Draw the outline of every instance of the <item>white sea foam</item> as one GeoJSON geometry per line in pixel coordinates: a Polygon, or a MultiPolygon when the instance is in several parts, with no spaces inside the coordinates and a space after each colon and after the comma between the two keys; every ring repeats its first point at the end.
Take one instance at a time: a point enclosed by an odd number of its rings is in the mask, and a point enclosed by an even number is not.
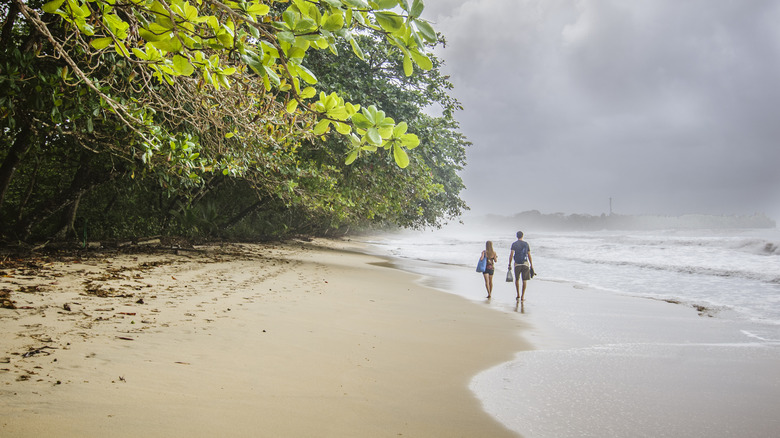
{"type": "MultiPolygon", "coordinates": [[[[531,245],[535,268],[540,279],[577,282],[592,287],[624,294],[656,298],[716,309],[732,309],[748,319],[780,326],[780,252],[778,248],[780,233],[777,229],[757,230],[702,230],[630,232],[603,231],[597,232],[526,232],[526,239],[531,245]]],[[[467,267],[473,265],[487,240],[492,240],[500,258],[498,267],[504,267],[514,236],[512,230],[500,233],[476,232],[466,227],[449,227],[445,230],[396,234],[375,242],[387,254],[404,259],[467,267]]]]}
{"type": "MultiPolygon", "coordinates": [[[[539,280],[583,284],[562,299],[548,302],[531,287],[530,312],[521,317],[541,327],[533,339],[548,336],[535,350],[519,353],[516,359],[480,373],[470,384],[486,411],[508,427],[530,437],[598,436],[602,437],[657,436],[725,437],[730,436],[775,436],[780,427],[775,411],[780,399],[780,381],[776,380],[780,357],[780,255],[775,248],[780,236],[777,230],[632,232],[595,232],[543,233],[525,229],[539,280]],[[636,297],[652,298],[639,314],[603,314],[615,299],[634,301],[636,297]],[[696,306],[707,319],[692,318],[689,310],[655,300],[696,306]],[[544,335],[561,330],[575,336],[544,335]]],[[[372,241],[381,252],[396,257],[401,267],[426,275],[430,285],[475,299],[483,291],[473,269],[486,240],[492,240],[499,255],[498,272],[505,268],[514,230],[491,233],[459,227],[433,232],[400,233],[372,241]],[[473,275],[473,286],[464,286],[473,275]]],[[[513,303],[513,294],[496,294],[489,305],[500,310],[524,312],[522,305],[513,303]]]]}

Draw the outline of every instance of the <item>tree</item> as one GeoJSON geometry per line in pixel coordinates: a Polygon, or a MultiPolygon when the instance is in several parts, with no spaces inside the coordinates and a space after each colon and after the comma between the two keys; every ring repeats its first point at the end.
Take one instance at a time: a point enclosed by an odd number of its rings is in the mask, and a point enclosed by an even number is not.
{"type": "MultiPolygon", "coordinates": [[[[464,185],[457,173],[465,163],[465,148],[470,144],[459,132],[453,113],[461,108],[460,103],[449,95],[452,85],[440,72],[441,62],[431,55],[432,68],[411,76],[406,76],[401,68],[400,55],[384,42],[362,35],[360,45],[367,48],[363,60],[320,52],[312,54],[309,60],[313,70],[317,71],[321,86],[329,91],[335,91],[349,100],[372,101],[386,110],[391,118],[408,121],[410,129],[418,134],[422,144],[411,158],[411,164],[402,171],[392,166],[387,166],[387,157],[378,154],[363,158],[368,166],[341,167],[336,191],[343,197],[343,209],[334,208],[343,222],[353,224],[361,222],[384,223],[409,227],[439,226],[442,221],[458,216],[467,206],[458,196],[464,185]],[[433,117],[434,108],[441,108],[441,115],[433,117]]],[[[339,145],[340,138],[328,138],[329,146],[314,150],[317,155],[316,161],[338,165],[339,151],[348,150],[349,145],[339,145]]]]}
{"type": "MultiPolygon", "coordinates": [[[[361,154],[379,149],[391,150],[396,163],[404,168],[409,160],[406,150],[418,145],[418,137],[374,107],[351,104],[336,94],[316,92],[316,76],[306,65],[307,54],[321,49],[336,53],[337,41],[345,41],[357,56],[364,56],[357,35],[378,34],[400,51],[404,74],[411,75],[414,63],[423,69],[431,68],[431,60],[424,52],[426,42],[436,41],[432,27],[420,17],[423,1],[389,0],[256,1],[238,2],[163,0],[56,0],[48,2],[13,0],[0,5],[4,17],[0,46],[0,115],[2,122],[3,152],[0,170],[0,206],[4,224],[12,215],[4,204],[14,174],[26,156],[44,161],[54,156],[80,156],[84,148],[95,156],[59,168],[59,175],[70,175],[70,184],[65,184],[47,200],[27,205],[18,187],[14,207],[18,214],[17,238],[28,235],[30,226],[74,204],[85,192],[115,178],[153,178],[172,197],[194,193],[217,175],[248,178],[261,197],[268,194],[289,202],[297,201],[296,187],[287,176],[300,171],[297,154],[312,139],[333,129],[349,137],[349,146],[344,155],[350,162],[361,154]]],[[[314,166],[309,171],[317,178],[330,178],[328,170],[314,166]]]]}
{"type": "MultiPolygon", "coordinates": [[[[162,165],[169,168],[198,168],[240,174],[250,165],[252,152],[265,143],[287,145],[311,133],[315,117],[321,118],[313,132],[320,135],[333,125],[344,135],[353,131],[349,121],[354,118],[359,136],[354,151],[383,147],[395,149],[399,165],[404,165],[403,145],[414,146],[413,141],[394,137],[395,121],[377,117],[377,109],[350,104],[336,95],[315,92],[316,76],[303,64],[308,50],[334,49],[336,40],[348,40],[357,56],[363,56],[354,34],[369,31],[382,35],[404,53],[404,70],[411,75],[413,61],[424,68],[431,68],[421,36],[435,42],[430,25],[419,17],[424,7],[422,1],[388,0],[367,3],[363,0],[273,1],[274,9],[260,0],[241,2],[204,0],[191,3],[181,0],[54,0],[43,5],[42,13],[21,0],[14,0],[7,15],[19,10],[46,55],[60,61],[56,71],[66,85],[97,98],[99,106],[90,109],[100,120],[113,119],[130,133],[133,148],[109,146],[112,153],[129,160],[139,159],[148,166],[162,165]],[[197,153],[180,153],[183,147],[199,149],[197,153]],[[389,10],[401,6],[404,16],[389,10]]],[[[94,131],[94,118],[87,114],[54,112],[52,122],[56,124],[64,120],[83,120],[87,132],[94,131]]]]}

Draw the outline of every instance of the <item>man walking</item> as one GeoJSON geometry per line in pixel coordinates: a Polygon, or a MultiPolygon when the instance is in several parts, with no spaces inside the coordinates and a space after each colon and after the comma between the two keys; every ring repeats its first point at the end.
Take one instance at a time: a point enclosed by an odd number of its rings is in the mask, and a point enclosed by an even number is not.
{"type": "Polygon", "coordinates": [[[526,283],[531,277],[531,272],[533,269],[533,264],[529,244],[523,240],[523,231],[516,232],[517,240],[511,246],[508,269],[512,269],[512,264],[514,261],[514,273],[515,277],[514,282],[516,287],[518,300],[524,301],[524,296],[526,289],[526,283]],[[520,287],[520,280],[522,280],[522,294],[520,287]]]}

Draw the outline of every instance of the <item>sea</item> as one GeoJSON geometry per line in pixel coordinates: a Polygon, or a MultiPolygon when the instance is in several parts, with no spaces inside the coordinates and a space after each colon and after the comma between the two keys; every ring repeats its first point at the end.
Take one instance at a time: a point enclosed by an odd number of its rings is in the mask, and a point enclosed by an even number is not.
{"type": "Polygon", "coordinates": [[[363,239],[374,254],[389,257],[398,268],[420,274],[424,284],[506,312],[514,312],[534,327],[529,340],[543,348],[517,354],[516,359],[476,375],[470,386],[487,411],[506,426],[527,437],[606,436],[757,436],[780,436],[780,311],[780,229],[700,229],[568,231],[525,230],[537,275],[530,281],[525,304],[516,302],[513,284],[505,282],[507,256],[516,231],[456,224],[436,230],[398,232],[363,239]],[[483,277],[474,270],[486,241],[491,240],[498,255],[492,300],[486,300],[483,277]],[[558,300],[539,296],[534,288],[542,281],[571,286],[578,293],[558,300]],[[615,300],[650,305],[651,319],[645,313],[606,316],[615,300]],[[582,338],[580,343],[555,343],[554,330],[569,331],[565,339],[582,338]],[[638,372],[654,378],[630,377],[638,372]]]}
{"type": "MultiPolygon", "coordinates": [[[[718,310],[729,309],[748,319],[780,327],[780,229],[710,230],[610,231],[580,232],[526,232],[525,240],[531,245],[538,279],[576,283],[584,286],[620,294],[677,301],[718,310]]],[[[366,240],[381,253],[396,258],[404,269],[430,274],[435,271],[430,263],[466,269],[474,267],[487,240],[491,240],[500,258],[495,279],[502,281],[509,249],[516,236],[511,230],[495,235],[455,225],[438,230],[401,232],[366,240]]]]}

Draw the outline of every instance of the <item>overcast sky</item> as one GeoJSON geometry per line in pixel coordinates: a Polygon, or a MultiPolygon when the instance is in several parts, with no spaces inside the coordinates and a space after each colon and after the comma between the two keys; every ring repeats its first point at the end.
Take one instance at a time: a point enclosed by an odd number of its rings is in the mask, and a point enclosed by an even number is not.
{"type": "Polygon", "coordinates": [[[475,213],[511,214],[534,209],[547,213],[557,212],[598,214],[609,211],[609,197],[613,198],[613,212],[631,214],[751,214],[760,211],[780,220],[780,2],[772,0],[583,0],[427,0],[424,14],[447,39],[446,48],[437,51],[455,87],[454,94],[466,108],[457,115],[463,133],[473,142],[462,177],[468,188],[462,195],[475,213]]]}

